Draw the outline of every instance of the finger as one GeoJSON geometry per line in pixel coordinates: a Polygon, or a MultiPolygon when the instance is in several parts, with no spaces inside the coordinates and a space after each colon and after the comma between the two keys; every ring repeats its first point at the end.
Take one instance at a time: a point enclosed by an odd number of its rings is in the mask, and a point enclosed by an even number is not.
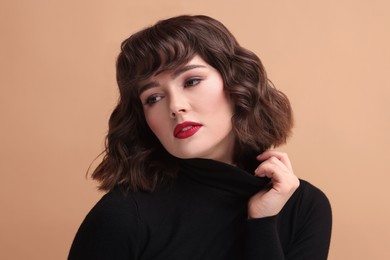
{"type": "Polygon", "coordinates": [[[272,178],[273,179],[279,179],[281,178],[280,174],[289,174],[289,170],[286,165],[283,164],[280,160],[275,157],[272,157],[263,162],[256,168],[255,172],[255,176],[272,178]]]}
{"type": "Polygon", "coordinates": [[[287,153],[282,152],[273,150],[268,150],[257,156],[257,158],[258,160],[263,161],[267,160],[272,157],[276,157],[279,160],[285,165],[286,165],[289,170],[291,171],[293,170],[292,167],[291,162],[287,154],[287,153]]]}
{"type": "Polygon", "coordinates": [[[299,186],[299,179],[290,171],[287,168],[284,164],[274,157],[271,158],[264,162],[256,169],[255,176],[263,177],[267,177],[271,179],[272,186],[272,190],[280,194],[285,194],[289,193],[294,190],[299,186]]]}

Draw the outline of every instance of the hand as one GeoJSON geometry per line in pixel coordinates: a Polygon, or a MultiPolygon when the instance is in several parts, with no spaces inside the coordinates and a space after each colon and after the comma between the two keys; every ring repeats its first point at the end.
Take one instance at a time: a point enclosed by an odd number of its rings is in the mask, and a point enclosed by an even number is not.
{"type": "Polygon", "coordinates": [[[255,171],[255,176],[262,177],[268,177],[270,180],[270,185],[269,189],[263,190],[260,191],[251,197],[248,203],[248,218],[262,218],[277,215],[292,195],[299,185],[299,179],[294,175],[290,161],[286,153],[274,151],[267,151],[257,156],[257,159],[262,162],[255,171]]]}

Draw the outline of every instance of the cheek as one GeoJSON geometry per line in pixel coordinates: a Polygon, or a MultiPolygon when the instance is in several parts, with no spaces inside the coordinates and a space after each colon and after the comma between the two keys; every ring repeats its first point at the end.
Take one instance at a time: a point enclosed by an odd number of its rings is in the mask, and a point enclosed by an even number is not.
{"type": "Polygon", "coordinates": [[[162,120],[163,116],[162,114],[157,111],[159,110],[155,111],[145,111],[145,113],[144,113],[146,121],[149,127],[156,136],[160,139],[161,134],[164,132],[164,120],[162,120]]]}
{"type": "Polygon", "coordinates": [[[233,106],[230,100],[227,96],[223,89],[217,89],[219,90],[209,91],[206,95],[205,93],[204,98],[199,100],[200,105],[211,113],[224,114],[232,114],[233,108],[233,106]]]}
{"type": "Polygon", "coordinates": [[[221,113],[231,113],[233,106],[230,100],[224,90],[222,77],[218,76],[213,78],[209,83],[208,87],[203,89],[203,92],[200,99],[198,100],[198,104],[203,108],[210,112],[221,113]]]}

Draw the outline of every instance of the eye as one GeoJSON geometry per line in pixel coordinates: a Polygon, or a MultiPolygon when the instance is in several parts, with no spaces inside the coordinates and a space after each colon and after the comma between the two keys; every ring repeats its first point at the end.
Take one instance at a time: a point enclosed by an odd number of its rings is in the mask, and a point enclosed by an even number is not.
{"type": "Polygon", "coordinates": [[[149,105],[150,106],[161,100],[164,97],[160,95],[153,95],[149,97],[148,97],[145,102],[145,105],[149,105]]]}
{"type": "Polygon", "coordinates": [[[192,78],[185,81],[185,87],[192,87],[198,85],[201,81],[201,79],[199,78],[192,78]]]}

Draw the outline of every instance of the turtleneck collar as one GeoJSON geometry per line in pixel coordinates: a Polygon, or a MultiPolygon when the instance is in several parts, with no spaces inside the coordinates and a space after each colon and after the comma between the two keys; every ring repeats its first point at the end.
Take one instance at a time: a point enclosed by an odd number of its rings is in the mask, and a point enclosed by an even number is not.
{"type": "Polygon", "coordinates": [[[196,159],[179,159],[180,170],[180,174],[184,174],[197,182],[230,192],[235,195],[248,198],[260,190],[265,188],[270,179],[255,177],[253,174],[232,165],[217,161],[208,159],[194,158],[196,159]]]}

